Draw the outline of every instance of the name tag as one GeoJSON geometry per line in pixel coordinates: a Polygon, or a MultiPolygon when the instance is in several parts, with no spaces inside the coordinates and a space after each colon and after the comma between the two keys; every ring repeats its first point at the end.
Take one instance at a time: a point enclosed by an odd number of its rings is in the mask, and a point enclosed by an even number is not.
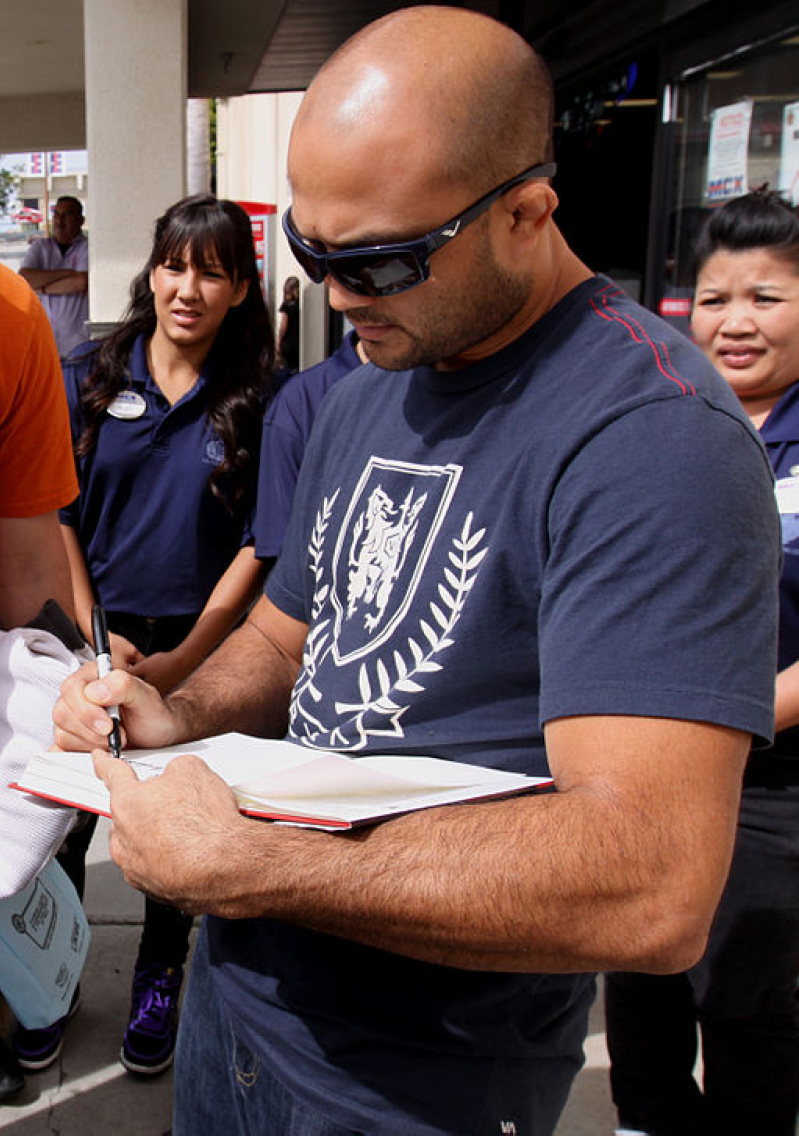
{"type": "Polygon", "coordinates": [[[788,514],[799,514],[799,476],[790,476],[776,480],[775,491],[779,513],[783,515],[788,514]]]}
{"type": "Polygon", "coordinates": [[[127,390],[119,393],[109,405],[106,410],[109,415],[118,419],[129,420],[137,419],[144,415],[147,408],[146,400],[138,392],[127,390]]]}

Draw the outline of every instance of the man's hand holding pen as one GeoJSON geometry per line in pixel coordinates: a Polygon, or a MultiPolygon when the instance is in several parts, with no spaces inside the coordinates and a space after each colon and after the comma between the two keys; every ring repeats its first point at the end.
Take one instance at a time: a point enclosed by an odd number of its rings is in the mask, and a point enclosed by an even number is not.
{"type": "MultiPolygon", "coordinates": [[[[92,626],[98,673],[98,679],[101,680],[111,673],[112,667],[111,654],[107,624],[105,613],[101,605],[95,604],[92,610],[92,626]]],[[[110,752],[113,758],[120,758],[121,741],[119,719],[119,710],[117,705],[113,704],[108,707],[108,713],[112,721],[112,725],[107,737],[110,752]]]]}
{"type": "Polygon", "coordinates": [[[53,712],[56,745],[62,750],[83,751],[109,748],[109,736],[116,725],[109,710],[118,708],[120,723],[120,747],[155,748],[176,743],[185,738],[185,732],[180,732],[177,718],[164,703],[158,690],[124,670],[114,669],[100,679],[96,661],[85,664],[64,682],[53,712]]]}

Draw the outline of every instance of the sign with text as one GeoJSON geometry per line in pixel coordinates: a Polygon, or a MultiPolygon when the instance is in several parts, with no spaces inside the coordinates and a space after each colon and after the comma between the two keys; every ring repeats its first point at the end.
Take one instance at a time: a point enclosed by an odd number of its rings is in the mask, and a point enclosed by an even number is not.
{"type": "Polygon", "coordinates": [[[752,102],[747,100],[734,104],[717,108],[712,112],[707,171],[706,200],[710,203],[719,203],[748,193],[748,150],[752,111],[752,102]]]}
{"type": "Polygon", "coordinates": [[[783,113],[782,138],[780,172],[780,188],[792,205],[799,205],[799,101],[785,105],[783,113]]]}

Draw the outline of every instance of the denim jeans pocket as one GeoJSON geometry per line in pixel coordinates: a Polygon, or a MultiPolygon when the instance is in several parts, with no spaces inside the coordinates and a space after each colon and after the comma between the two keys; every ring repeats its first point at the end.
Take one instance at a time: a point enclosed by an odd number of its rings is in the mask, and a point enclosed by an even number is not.
{"type": "Polygon", "coordinates": [[[260,1059],[245,1045],[239,1040],[231,1029],[232,1044],[232,1062],[237,1084],[246,1090],[254,1087],[257,1083],[260,1067],[260,1059]]]}

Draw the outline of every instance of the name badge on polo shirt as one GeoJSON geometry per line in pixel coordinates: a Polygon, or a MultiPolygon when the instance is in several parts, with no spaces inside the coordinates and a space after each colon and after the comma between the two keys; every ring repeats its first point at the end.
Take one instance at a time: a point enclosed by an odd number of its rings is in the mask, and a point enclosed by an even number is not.
{"type": "Polygon", "coordinates": [[[776,480],[775,491],[779,513],[783,515],[788,514],[799,514],[799,476],[789,476],[776,480]]]}
{"type": "Polygon", "coordinates": [[[776,480],[775,491],[782,531],[782,540],[783,546],[786,550],[790,547],[795,549],[799,536],[799,476],[793,475],[776,480]]]}
{"type": "Polygon", "coordinates": [[[143,416],[147,408],[146,399],[136,391],[126,390],[119,393],[107,407],[107,413],[114,418],[125,420],[134,420],[143,416]]]}

